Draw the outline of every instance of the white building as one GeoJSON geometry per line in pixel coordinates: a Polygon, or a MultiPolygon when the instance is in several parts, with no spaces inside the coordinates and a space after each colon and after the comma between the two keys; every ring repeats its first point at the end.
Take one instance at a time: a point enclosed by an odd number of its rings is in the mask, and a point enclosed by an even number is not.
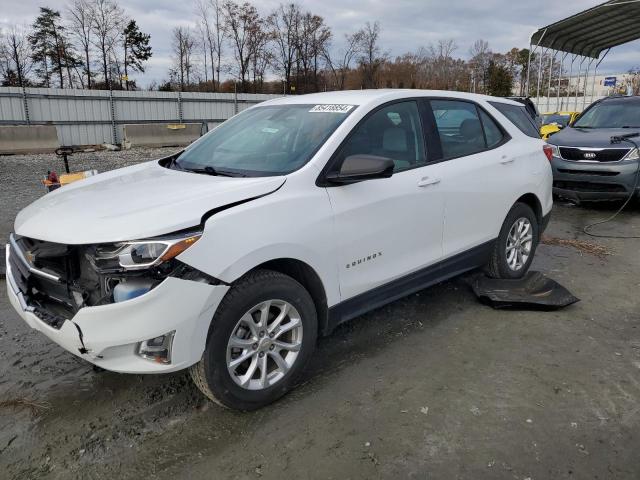
{"type": "MultiPolygon", "coordinates": [[[[547,77],[540,84],[540,98],[531,97],[540,112],[567,111],[581,111],[596,100],[614,94],[627,94],[632,82],[633,76],[628,73],[606,74],[599,74],[594,77],[592,71],[585,80],[584,72],[579,76],[574,73],[571,77],[567,76],[568,72],[563,73],[560,83],[560,95],[558,95],[558,78],[553,78],[550,85],[547,77]]],[[[518,83],[514,87],[514,94],[520,93],[520,87],[518,83]]],[[[535,92],[537,84],[532,82],[531,89],[535,92]]]]}

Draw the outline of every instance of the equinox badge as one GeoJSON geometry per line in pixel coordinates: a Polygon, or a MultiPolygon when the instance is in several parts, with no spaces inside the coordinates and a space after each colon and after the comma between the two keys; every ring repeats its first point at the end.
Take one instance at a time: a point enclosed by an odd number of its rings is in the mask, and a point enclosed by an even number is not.
{"type": "Polygon", "coordinates": [[[375,259],[382,256],[382,252],[377,252],[362,258],[358,259],[346,264],[346,268],[348,269],[375,259]]]}

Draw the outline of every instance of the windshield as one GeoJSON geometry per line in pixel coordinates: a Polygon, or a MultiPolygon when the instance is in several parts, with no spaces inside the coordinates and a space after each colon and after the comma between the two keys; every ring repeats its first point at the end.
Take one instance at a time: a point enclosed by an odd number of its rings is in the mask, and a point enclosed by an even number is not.
{"type": "Polygon", "coordinates": [[[604,101],[595,105],[587,110],[574,124],[573,126],[577,128],[626,128],[624,127],[640,128],[640,109],[637,102],[604,101]]]}
{"type": "Polygon", "coordinates": [[[553,114],[549,114],[542,117],[542,121],[543,125],[547,125],[553,123],[555,123],[563,127],[567,126],[570,120],[570,115],[553,114]]]}
{"type": "Polygon", "coordinates": [[[306,164],[327,139],[352,111],[354,105],[309,105],[287,104],[285,105],[260,106],[249,109],[225,122],[181,154],[172,165],[176,168],[214,175],[237,176],[264,176],[283,175],[294,171],[306,164]]]}

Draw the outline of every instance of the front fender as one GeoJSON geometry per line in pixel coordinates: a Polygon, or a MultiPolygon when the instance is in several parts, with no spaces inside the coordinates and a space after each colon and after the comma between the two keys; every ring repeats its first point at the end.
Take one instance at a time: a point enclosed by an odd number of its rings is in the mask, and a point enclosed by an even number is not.
{"type": "Polygon", "coordinates": [[[333,215],[327,194],[323,187],[304,188],[296,187],[294,182],[287,181],[281,189],[269,195],[232,208],[216,214],[207,220],[202,238],[177,258],[183,262],[227,283],[231,283],[255,267],[268,261],[285,258],[298,260],[305,263],[315,270],[323,284],[329,306],[339,302],[340,297],[334,237],[333,215]]]}

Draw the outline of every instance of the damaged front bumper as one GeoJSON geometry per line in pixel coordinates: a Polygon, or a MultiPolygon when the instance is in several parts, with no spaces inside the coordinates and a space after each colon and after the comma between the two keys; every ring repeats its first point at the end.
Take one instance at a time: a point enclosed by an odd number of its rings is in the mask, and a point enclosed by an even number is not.
{"type": "Polygon", "coordinates": [[[210,322],[217,307],[229,288],[227,285],[215,285],[172,277],[168,277],[147,293],[132,299],[117,303],[80,308],[75,315],[54,326],[45,321],[20,290],[13,274],[10,262],[10,246],[6,247],[6,267],[7,291],[10,302],[25,322],[68,351],[104,369],[126,373],[158,373],[174,371],[186,368],[198,362],[203,354],[210,322]],[[170,363],[158,363],[138,355],[138,349],[140,342],[167,334],[174,331],[170,363]]]}

